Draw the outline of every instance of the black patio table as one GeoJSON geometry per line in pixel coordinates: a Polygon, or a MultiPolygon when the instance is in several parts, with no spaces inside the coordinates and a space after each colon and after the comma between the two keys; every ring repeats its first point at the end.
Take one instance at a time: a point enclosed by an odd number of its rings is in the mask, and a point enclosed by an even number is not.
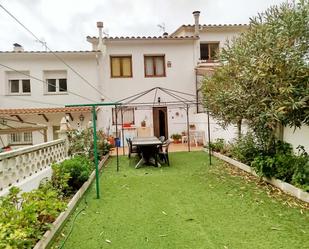
{"type": "Polygon", "coordinates": [[[159,145],[162,145],[162,143],[157,137],[153,136],[149,137],[136,137],[132,139],[132,146],[137,146],[139,151],[140,151],[141,158],[137,164],[136,164],[135,168],[140,168],[138,167],[142,164],[147,164],[151,163],[155,165],[156,166],[160,167],[160,165],[157,160],[158,148],[159,145]],[[154,159],[154,164],[153,162],[154,159]]]}

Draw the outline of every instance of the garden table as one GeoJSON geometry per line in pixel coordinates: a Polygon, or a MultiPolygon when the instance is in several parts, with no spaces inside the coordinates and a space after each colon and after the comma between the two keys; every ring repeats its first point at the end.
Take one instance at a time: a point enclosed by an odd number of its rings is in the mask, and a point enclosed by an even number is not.
{"type": "Polygon", "coordinates": [[[162,166],[158,163],[157,159],[158,151],[158,146],[163,144],[162,143],[157,137],[152,136],[150,137],[136,137],[132,139],[132,146],[137,146],[140,152],[141,158],[137,164],[136,164],[135,168],[139,168],[141,164],[154,163],[155,166],[159,167],[162,166]]]}

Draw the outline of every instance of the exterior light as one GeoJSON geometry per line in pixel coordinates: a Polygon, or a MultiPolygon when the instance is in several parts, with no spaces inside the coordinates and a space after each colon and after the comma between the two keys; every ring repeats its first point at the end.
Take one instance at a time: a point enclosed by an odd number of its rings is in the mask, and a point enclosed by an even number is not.
{"type": "Polygon", "coordinates": [[[79,119],[82,123],[83,122],[85,118],[83,114],[80,114],[79,119]]]}

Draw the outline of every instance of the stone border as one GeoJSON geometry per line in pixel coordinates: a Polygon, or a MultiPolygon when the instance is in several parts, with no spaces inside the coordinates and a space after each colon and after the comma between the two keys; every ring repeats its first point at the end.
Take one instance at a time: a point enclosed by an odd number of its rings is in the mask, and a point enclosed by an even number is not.
{"type": "MultiPolygon", "coordinates": [[[[92,182],[95,178],[95,169],[91,174],[89,178],[72,198],[68,204],[66,210],[60,214],[57,218],[52,224],[50,230],[46,231],[43,236],[37,243],[33,249],[44,249],[49,245],[51,241],[54,237],[57,232],[62,226],[62,225],[66,220],[70,214],[74,209],[76,205],[80,199],[84,194],[91,184],[92,182]]],[[[107,155],[100,161],[99,166],[99,170],[101,169],[109,157],[109,155],[107,155]]]]}
{"type": "MultiPolygon", "coordinates": [[[[271,179],[263,177],[262,179],[268,183],[273,185],[280,189],[284,192],[297,198],[298,199],[303,201],[309,203],[309,193],[302,190],[290,184],[285,182],[278,179],[272,178],[271,179]]],[[[254,170],[254,169],[247,165],[228,157],[216,152],[214,152],[211,154],[218,158],[251,174],[255,176],[258,176],[254,170]]],[[[204,151],[207,152],[209,151],[204,151]]]]}

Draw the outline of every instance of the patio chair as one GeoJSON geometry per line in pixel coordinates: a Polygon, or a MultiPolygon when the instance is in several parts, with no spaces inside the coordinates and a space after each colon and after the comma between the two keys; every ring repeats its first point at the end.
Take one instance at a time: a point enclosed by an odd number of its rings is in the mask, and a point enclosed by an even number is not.
{"type": "Polygon", "coordinates": [[[168,164],[168,166],[170,166],[168,152],[169,145],[171,144],[171,139],[170,141],[169,139],[165,141],[158,152],[159,157],[163,162],[168,164]]]}
{"type": "Polygon", "coordinates": [[[136,153],[138,153],[138,149],[137,147],[132,145],[132,140],[130,138],[126,138],[126,139],[128,146],[128,157],[131,158],[131,154],[136,153]]]}
{"type": "Polygon", "coordinates": [[[160,136],[158,139],[163,143],[165,140],[165,136],[160,136]]]}

